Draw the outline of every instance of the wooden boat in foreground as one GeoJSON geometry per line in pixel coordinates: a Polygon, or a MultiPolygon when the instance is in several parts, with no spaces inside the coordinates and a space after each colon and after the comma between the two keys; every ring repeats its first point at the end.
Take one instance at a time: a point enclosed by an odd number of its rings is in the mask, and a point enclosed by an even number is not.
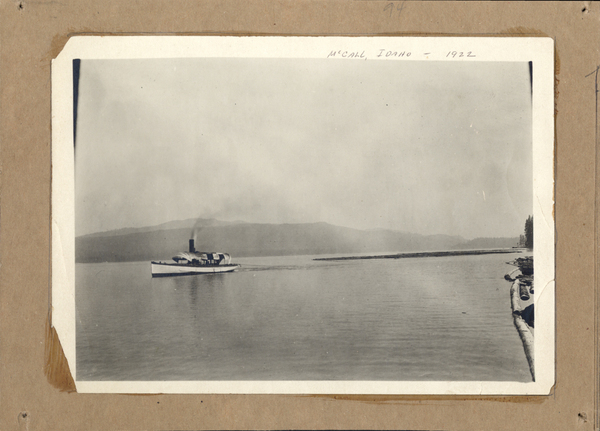
{"type": "Polygon", "coordinates": [[[189,240],[189,251],[180,253],[172,259],[175,263],[151,261],[151,267],[152,277],[182,276],[185,275],[208,274],[232,272],[239,268],[240,264],[232,264],[230,255],[226,253],[218,253],[214,252],[210,253],[200,252],[195,251],[194,240],[189,240]]]}

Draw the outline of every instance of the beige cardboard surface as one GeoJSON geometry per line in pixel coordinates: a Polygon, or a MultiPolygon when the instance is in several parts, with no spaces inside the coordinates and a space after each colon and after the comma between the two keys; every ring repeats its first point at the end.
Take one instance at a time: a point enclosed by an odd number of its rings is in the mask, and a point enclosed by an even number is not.
{"type": "Polygon", "coordinates": [[[2,177],[1,181],[0,354],[0,429],[44,430],[49,429],[138,429],[297,428],[490,429],[594,429],[598,426],[596,410],[597,375],[597,302],[595,292],[596,247],[595,226],[597,112],[595,71],[600,62],[600,5],[580,2],[564,3],[377,2],[302,1],[292,2],[260,1],[78,2],[8,1],[1,4],[0,115],[2,177]],[[91,395],[60,390],[70,387],[63,371],[45,369],[46,357],[61,357],[47,324],[49,314],[50,240],[51,123],[50,64],[72,34],[183,34],[412,35],[547,35],[555,39],[557,63],[556,148],[556,385],[550,397],[471,397],[205,395],[91,395]]]}

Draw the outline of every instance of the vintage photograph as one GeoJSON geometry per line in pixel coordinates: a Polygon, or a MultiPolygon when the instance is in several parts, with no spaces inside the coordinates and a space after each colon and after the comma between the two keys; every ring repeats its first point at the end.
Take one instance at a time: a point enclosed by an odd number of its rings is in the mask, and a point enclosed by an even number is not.
{"type": "Polygon", "coordinates": [[[222,50],[201,37],[197,45],[168,54],[147,55],[153,44],[143,41],[126,52],[72,49],[60,64],[64,76],[60,143],[73,182],[70,203],[73,255],[64,259],[72,265],[71,303],[74,376],[79,388],[92,392],[154,391],[167,381],[172,392],[303,393],[337,391],[356,393],[447,393],[470,393],[483,382],[491,393],[526,393],[543,391],[538,382],[553,382],[553,284],[553,227],[547,224],[552,210],[552,107],[541,102],[553,99],[545,68],[552,67],[551,45],[534,42],[510,57],[474,40],[468,49],[424,39],[323,38],[308,42],[302,38],[228,38],[222,50]],[[545,302],[537,303],[543,287],[545,302]]]}

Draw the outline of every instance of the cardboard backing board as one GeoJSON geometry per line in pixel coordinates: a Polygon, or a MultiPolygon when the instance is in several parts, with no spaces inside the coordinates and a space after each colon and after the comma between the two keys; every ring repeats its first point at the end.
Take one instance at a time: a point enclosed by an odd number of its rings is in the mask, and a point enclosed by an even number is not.
{"type": "Polygon", "coordinates": [[[597,325],[595,231],[597,113],[596,86],[598,27],[600,12],[595,4],[566,3],[334,2],[154,2],[145,4],[93,3],[10,2],[2,4],[2,125],[2,240],[1,294],[2,429],[200,429],[219,428],[383,428],[408,429],[512,429],[523,426],[535,429],[594,429],[597,425],[597,325]],[[556,145],[555,149],[556,253],[556,384],[551,395],[522,397],[350,395],[289,396],[273,395],[97,395],[74,393],[50,324],[50,212],[51,156],[50,63],[74,34],[380,35],[548,36],[554,38],[556,50],[556,145]]]}

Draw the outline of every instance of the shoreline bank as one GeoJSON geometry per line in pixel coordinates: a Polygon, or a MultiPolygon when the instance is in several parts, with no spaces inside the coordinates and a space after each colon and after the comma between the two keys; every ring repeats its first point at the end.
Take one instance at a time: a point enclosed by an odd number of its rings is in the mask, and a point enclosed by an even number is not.
{"type": "Polygon", "coordinates": [[[516,258],[515,261],[506,263],[517,266],[518,268],[505,276],[506,280],[511,282],[510,297],[513,320],[514,325],[522,342],[525,354],[533,381],[535,381],[534,333],[534,308],[533,301],[534,289],[533,284],[534,280],[533,273],[533,257],[516,258]],[[520,275],[513,279],[511,276],[516,271],[521,271],[520,275]]]}
{"type": "Polygon", "coordinates": [[[490,250],[464,250],[442,251],[420,252],[414,252],[385,255],[351,256],[320,258],[315,258],[312,260],[319,261],[353,260],[366,259],[389,259],[412,258],[435,257],[471,255],[502,254],[517,253],[521,253],[522,249],[492,249],[490,250]]]}

